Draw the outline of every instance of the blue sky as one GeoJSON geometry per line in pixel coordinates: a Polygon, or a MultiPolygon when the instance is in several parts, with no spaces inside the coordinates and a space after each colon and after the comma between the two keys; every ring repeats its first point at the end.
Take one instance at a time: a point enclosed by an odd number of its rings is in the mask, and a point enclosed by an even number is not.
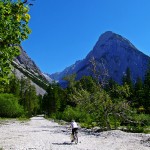
{"type": "Polygon", "coordinates": [[[78,60],[85,58],[87,54],[91,51],[98,39],[101,34],[107,31],[112,31],[116,33],[121,35],[126,38],[141,51],[147,55],[150,55],[150,0],[36,0],[30,10],[31,19],[29,25],[32,31],[27,40],[22,43],[23,48],[27,53],[30,58],[35,62],[42,72],[49,73],[49,74],[61,71],[67,67],[73,64],[78,60]]]}

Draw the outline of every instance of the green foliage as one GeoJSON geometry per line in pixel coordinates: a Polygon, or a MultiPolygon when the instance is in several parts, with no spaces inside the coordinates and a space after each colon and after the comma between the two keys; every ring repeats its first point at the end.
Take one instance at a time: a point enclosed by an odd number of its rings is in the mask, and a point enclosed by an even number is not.
{"type": "Polygon", "coordinates": [[[86,123],[88,125],[92,123],[92,121],[93,121],[91,116],[89,116],[91,115],[85,112],[86,111],[79,109],[81,108],[75,107],[67,106],[65,110],[64,109],[63,113],[59,113],[58,111],[55,115],[53,113],[53,117],[58,119],[62,119],[66,121],[71,122],[72,119],[76,120],[77,122],[81,122],[85,124],[86,123]]]}
{"type": "Polygon", "coordinates": [[[143,105],[144,103],[144,97],[145,93],[142,80],[139,78],[138,77],[134,87],[134,91],[132,99],[133,103],[132,104],[133,107],[137,108],[137,111],[140,113],[145,112],[145,109],[143,105]]]}
{"type": "Polygon", "coordinates": [[[39,96],[37,96],[35,87],[32,85],[31,84],[30,80],[22,77],[21,80],[17,79],[14,75],[13,78],[12,78],[7,86],[5,86],[5,93],[10,93],[14,95],[18,99],[18,103],[23,107],[25,113],[24,115],[28,117],[33,116],[31,115],[35,115],[38,113],[36,112],[40,112],[42,111],[41,106],[41,99],[43,99],[39,96]]]}
{"type": "Polygon", "coordinates": [[[47,93],[44,95],[42,105],[43,111],[48,115],[52,115],[50,114],[57,113],[58,111],[62,111],[64,110],[66,105],[65,94],[64,90],[59,87],[56,83],[54,83],[50,85],[49,86],[47,89],[47,93]]]}
{"type": "MultiPolygon", "coordinates": [[[[116,128],[120,125],[123,120],[130,120],[130,115],[131,117],[132,113],[131,109],[126,100],[130,95],[129,87],[126,83],[122,86],[120,86],[116,84],[115,83],[111,92],[110,91],[106,92],[105,90],[98,86],[101,86],[95,82],[92,78],[88,77],[83,77],[81,80],[77,81],[71,81],[69,86],[66,91],[67,93],[67,103],[65,103],[70,105],[66,107],[66,108],[61,114],[59,110],[57,112],[53,110],[52,115],[52,116],[57,119],[62,119],[68,121],[74,119],[82,123],[83,126],[89,127],[93,127],[93,125],[97,125],[101,127],[101,129],[107,129],[116,128]]],[[[57,93],[55,89],[54,91],[51,86],[48,96],[49,97],[45,97],[47,101],[46,105],[44,106],[50,106],[49,100],[50,100],[56,103],[56,99],[52,96],[57,93]]],[[[52,107],[47,107],[52,111],[53,109],[52,107]]]]}
{"type": "Polygon", "coordinates": [[[129,85],[131,89],[132,87],[131,73],[130,68],[128,68],[126,69],[126,73],[123,77],[123,84],[125,84],[125,83],[129,85]]]}
{"type": "MultiPolygon", "coordinates": [[[[92,89],[96,89],[91,92],[86,86],[82,86],[83,85],[85,85],[81,82],[81,84],[80,81],[76,82],[76,83],[81,86],[78,86],[77,87],[75,83],[73,88],[72,86],[72,91],[73,92],[69,93],[70,99],[71,100],[76,103],[77,107],[78,107],[82,110],[91,116],[89,117],[91,118],[95,118],[91,120],[90,123],[95,122],[96,122],[97,125],[101,126],[101,128],[106,129],[117,128],[120,124],[122,120],[129,119],[128,115],[131,113],[131,109],[128,104],[126,100],[130,95],[129,87],[126,83],[122,86],[120,86],[116,84],[114,84],[113,88],[111,91],[107,92],[98,85],[100,84],[94,84],[95,88],[92,89]],[[109,95],[110,93],[111,95],[111,96],[109,95]]],[[[80,111],[81,112],[82,114],[82,111],[80,111]]]]}
{"type": "Polygon", "coordinates": [[[147,71],[146,76],[145,74],[144,87],[144,100],[143,105],[145,109],[145,112],[148,114],[150,114],[150,67],[147,71]]]}
{"type": "Polygon", "coordinates": [[[135,126],[129,125],[127,127],[127,131],[130,132],[136,133],[140,133],[144,132],[144,128],[139,125],[135,126]]]}
{"type": "Polygon", "coordinates": [[[18,97],[19,97],[20,91],[20,81],[15,75],[13,76],[12,74],[11,80],[10,78],[9,84],[6,85],[5,88],[4,92],[7,93],[11,93],[18,97]]]}
{"type": "Polygon", "coordinates": [[[20,50],[19,46],[23,40],[27,39],[29,33],[30,35],[31,31],[28,26],[28,22],[30,18],[30,16],[27,12],[29,11],[29,7],[19,0],[17,0],[14,2],[10,0],[4,0],[0,1],[0,46],[0,86],[1,84],[0,90],[3,91],[4,89],[5,84],[7,84],[10,76],[11,71],[11,67],[12,67],[11,63],[14,58],[15,57],[20,54],[20,50]]]}
{"type": "Polygon", "coordinates": [[[20,85],[20,95],[19,95],[20,97],[19,102],[23,107],[26,112],[26,113],[28,116],[35,115],[37,112],[39,108],[39,100],[37,95],[36,94],[36,90],[34,86],[32,85],[31,84],[29,79],[27,79],[21,78],[20,85]]]}
{"type": "Polygon", "coordinates": [[[91,93],[97,90],[97,83],[92,77],[88,76],[84,76],[78,81],[77,81],[75,86],[78,90],[80,88],[81,90],[81,88],[91,93]]]}
{"type": "Polygon", "coordinates": [[[75,108],[73,108],[69,106],[64,110],[62,117],[62,119],[67,121],[71,122],[72,119],[76,119],[74,120],[79,121],[80,116],[80,112],[75,108]]]}
{"type": "Polygon", "coordinates": [[[132,98],[133,101],[132,106],[136,108],[137,108],[138,112],[139,113],[143,113],[150,114],[150,69],[148,69],[145,75],[145,78],[143,83],[142,81],[139,77],[137,80],[134,88],[134,92],[132,98]]]}
{"type": "Polygon", "coordinates": [[[22,107],[18,104],[18,97],[17,99],[14,95],[10,94],[0,94],[0,109],[1,107],[0,112],[0,116],[3,117],[18,117],[24,114],[22,113],[24,112],[22,107]]]}
{"type": "Polygon", "coordinates": [[[127,99],[129,98],[131,94],[129,85],[125,83],[126,84],[122,85],[115,84],[109,92],[112,98],[116,98],[127,99]]]}
{"type": "MultiPolygon", "coordinates": [[[[80,123],[82,127],[91,128],[95,126],[99,126],[103,130],[116,129],[121,126],[128,131],[135,132],[149,132],[150,120],[149,113],[150,103],[149,105],[150,89],[150,72],[147,72],[145,80],[144,85],[139,77],[136,83],[133,87],[131,80],[130,70],[128,68],[125,76],[123,78],[123,85],[119,85],[111,80],[108,85],[104,87],[101,83],[98,83],[90,77],[84,77],[76,82],[75,75],[67,77],[66,79],[69,83],[68,87],[64,90],[62,90],[65,94],[62,96],[58,94],[57,90],[53,90],[52,88],[48,91],[48,95],[45,97],[45,101],[47,101],[44,106],[48,106],[49,110],[52,111],[51,116],[56,119],[62,119],[70,122],[73,118],[80,123]],[[60,103],[65,101],[64,105],[58,105],[60,107],[56,107],[56,105],[58,98],[60,103]],[[49,103],[53,103],[54,108],[60,108],[54,111],[53,110],[52,105],[49,103]],[[59,110],[63,106],[64,109],[59,110]],[[142,114],[146,112],[148,114],[142,114]],[[60,96],[62,98],[60,101],[60,96]]],[[[100,76],[97,74],[98,78],[100,76]]]]}
{"type": "Polygon", "coordinates": [[[68,83],[68,87],[73,87],[75,82],[76,74],[71,74],[73,75],[69,75],[63,78],[64,81],[65,79],[68,83]]]}
{"type": "Polygon", "coordinates": [[[135,114],[133,117],[133,119],[137,121],[139,125],[144,126],[150,126],[150,115],[146,114],[135,114]]]}

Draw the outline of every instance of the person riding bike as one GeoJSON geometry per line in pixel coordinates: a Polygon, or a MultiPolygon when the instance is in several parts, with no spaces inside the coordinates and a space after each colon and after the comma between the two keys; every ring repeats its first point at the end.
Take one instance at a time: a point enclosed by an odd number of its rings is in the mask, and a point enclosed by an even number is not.
{"type": "MultiPolygon", "coordinates": [[[[74,121],[76,120],[72,120],[71,125],[72,130],[72,134],[73,138],[76,132],[77,134],[78,130],[78,126],[76,122],[74,121]]],[[[73,139],[71,142],[73,142],[75,140],[73,139]]]]}

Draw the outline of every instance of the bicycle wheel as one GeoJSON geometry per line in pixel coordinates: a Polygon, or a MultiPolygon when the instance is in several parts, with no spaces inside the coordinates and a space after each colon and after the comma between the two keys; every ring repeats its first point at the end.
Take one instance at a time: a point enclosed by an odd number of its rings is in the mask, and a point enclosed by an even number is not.
{"type": "Polygon", "coordinates": [[[78,142],[78,137],[77,133],[75,133],[74,137],[74,141],[76,145],[78,142]]]}

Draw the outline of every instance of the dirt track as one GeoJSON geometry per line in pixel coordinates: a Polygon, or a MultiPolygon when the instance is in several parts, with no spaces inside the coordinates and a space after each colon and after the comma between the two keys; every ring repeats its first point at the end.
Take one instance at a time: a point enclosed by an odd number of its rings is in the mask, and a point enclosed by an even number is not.
{"type": "Polygon", "coordinates": [[[6,121],[2,123],[0,123],[0,147],[4,150],[149,150],[150,148],[150,141],[147,139],[150,138],[150,134],[140,134],[126,133],[118,130],[112,131],[103,132],[96,134],[86,132],[83,130],[79,130],[79,143],[76,145],[71,143],[70,140],[70,131],[68,131],[66,126],[61,126],[54,122],[50,121],[47,120],[42,117],[34,117],[28,122],[21,122],[23,123],[13,120],[15,121],[6,121]]]}

